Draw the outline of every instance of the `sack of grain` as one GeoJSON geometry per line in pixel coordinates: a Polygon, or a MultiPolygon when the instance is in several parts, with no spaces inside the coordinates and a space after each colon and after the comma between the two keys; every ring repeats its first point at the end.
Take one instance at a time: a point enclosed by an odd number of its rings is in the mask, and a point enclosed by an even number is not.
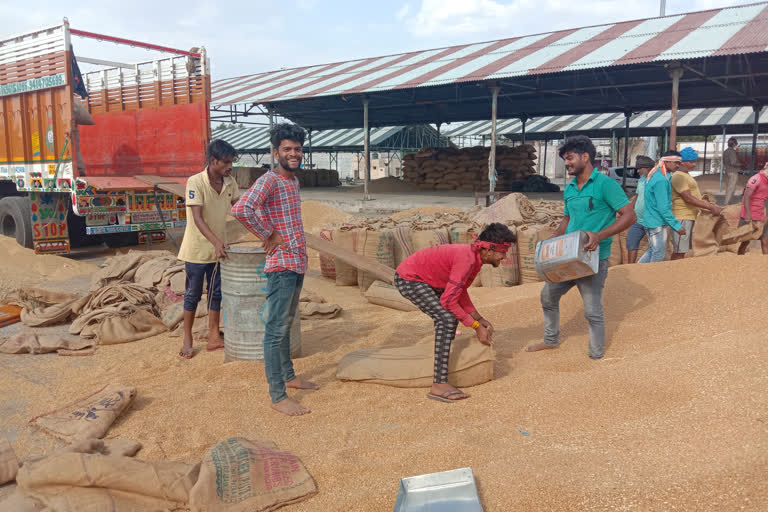
{"type": "Polygon", "coordinates": [[[474,230],[470,224],[456,224],[448,228],[451,244],[472,244],[474,241],[474,230]]]}
{"type": "Polygon", "coordinates": [[[450,235],[446,229],[435,229],[437,230],[419,231],[411,231],[410,236],[413,248],[413,252],[426,248],[450,243],[450,235]]]}
{"type": "MultiPolygon", "coordinates": [[[[393,248],[394,242],[394,238],[391,231],[376,231],[365,229],[359,231],[358,238],[358,253],[365,256],[391,268],[395,268],[395,260],[393,248]]],[[[358,284],[363,293],[376,280],[375,276],[367,272],[362,271],[358,271],[358,284]]]]}
{"type": "Polygon", "coordinates": [[[517,229],[517,244],[520,279],[521,284],[541,281],[541,280],[535,268],[535,254],[536,244],[540,241],[548,239],[554,232],[554,228],[549,225],[525,225],[517,229]]]}
{"type": "Polygon", "coordinates": [[[68,442],[84,439],[98,439],[103,437],[111,425],[122,412],[130,406],[136,394],[136,388],[116,385],[107,385],[95,393],[78,401],[37,417],[30,421],[45,431],[60,439],[68,442]]]}
{"type": "Polygon", "coordinates": [[[0,485],[15,480],[19,467],[18,460],[10,444],[7,439],[4,437],[0,439],[0,485]]]}
{"type": "MultiPolygon", "coordinates": [[[[357,268],[334,257],[334,265],[336,272],[336,286],[353,286],[357,285],[357,268]]],[[[335,230],[332,235],[335,244],[343,248],[350,250],[354,252],[358,252],[358,230],[335,230]]]]}
{"type": "Polygon", "coordinates": [[[316,484],[300,460],[290,452],[282,451],[272,441],[255,441],[240,437],[232,437],[216,444],[208,452],[201,462],[199,477],[189,493],[189,504],[194,511],[237,512],[270,511],[305,500],[317,493],[316,484]]]}
{"type": "MultiPolygon", "coordinates": [[[[320,267],[322,276],[333,279],[336,279],[336,268],[333,256],[328,255],[324,253],[319,253],[320,267]]],[[[320,237],[325,240],[333,243],[333,230],[327,229],[323,229],[320,233],[320,237]]]]}
{"type": "Polygon", "coordinates": [[[401,295],[399,291],[392,285],[377,280],[373,282],[365,293],[365,297],[370,303],[402,311],[414,311],[418,309],[411,301],[401,295]]]}
{"type": "Polygon", "coordinates": [[[481,281],[482,287],[506,287],[520,285],[520,271],[516,244],[512,244],[506,256],[500,263],[497,268],[487,264],[483,266],[477,279],[481,281]]]}
{"type": "MultiPolygon", "coordinates": [[[[434,370],[434,342],[426,340],[411,346],[392,348],[373,348],[357,350],[344,356],[338,364],[336,377],[341,380],[346,380],[408,388],[418,387],[427,388],[432,385],[434,370]]],[[[493,379],[493,368],[495,357],[493,349],[478,342],[473,333],[460,335],[452,342],[449,363],[448,383],[458,387],[465,387],[482,384],[493,379]]]]}

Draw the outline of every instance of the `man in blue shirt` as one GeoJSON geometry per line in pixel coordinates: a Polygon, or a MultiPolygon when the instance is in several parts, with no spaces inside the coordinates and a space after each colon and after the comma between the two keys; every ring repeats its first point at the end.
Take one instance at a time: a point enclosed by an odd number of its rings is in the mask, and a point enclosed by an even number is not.
{"type": "Polygon", "coordinates": [[[674,216],[672,212],[672,201],[670,180],[671,174],[679,168],[681,161],[680,153],[671,149],[663,154],[659,166],[652,170],[648,175],[644,193],[645,205],[642,221],[642,225],[646,228],[650,247],[637,263],[646,263],[663,261],[666,253],[666,225],[679,234],[683,236],[686,232],[682,225],[674,216]]]}
{"type": "Polygon", "coordinates": [[[541,300],[545,323],[544,342],[527,347],[528,352],[557,348],[559,344],[559,303],[562,296],[575,286],[579,289],[584,305],[585,317],[589,324],[589,356],[593,359],[600,359],[604,356],[605,328],[602,300],[603,287],[607,276],[608,264],[613,236],[629,228],[636,221],[636,215],[626,195],[618,183],[598,171],[594,166],[596,151],[592,142],[587,136],[575,136],[567,139],[559,148],[559,156],[564,159],[565,168],[569,175],[574,177],[564,191],[564,217],[553,237],[581,230],[587,232],[588,240],[584,247],[587,250],[599,250],[599,270],[595,275],[554,284],[546,283],[541,293],[541,300]]]}
{"type": "Polygon", "coordinates": [[[640,176],[636,190],[636,194],[632,199],[633,206],[638,220],[629,228],[626,238],[626,245],[628,256],[628,263],[632,264],[637,262],[637,255],[641,241],[646,235],[646,231],[642,224],[642,221],[645,204],[644,194],[648,173],[656,166],[654,160],[647,156],[641,155],[636,157],[635,168],[640,176]]]}

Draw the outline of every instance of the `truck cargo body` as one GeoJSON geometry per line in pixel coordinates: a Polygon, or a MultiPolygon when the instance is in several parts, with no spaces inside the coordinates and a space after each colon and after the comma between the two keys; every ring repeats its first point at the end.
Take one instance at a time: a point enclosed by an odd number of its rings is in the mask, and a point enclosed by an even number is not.
{"type": "Polygon", "coordinates": [[[174,191],[185,184],[187,177],[203,169],[205,150],[210,138],[210,82],[204,49],[198,53],[171,50],[171,56],[132,65],[120,64],[81,74],[69,40],[72,35],[90,34],[69,28],[65,20],[63,25],[0,41],[0,231],[39,253],[66,253],[74,243],[85,245],[92,239],[125,244],[164,239],[164,228],[181,227],[186,224],[184,198],[159,189],[157,183],[175,184],[174,191]],[[83,117],[75,114],[78,100],[91,116],[93,125],[75,123],[83,117]],[[82,99],[77,93],[87,89],[87,97],[82,99]]]}

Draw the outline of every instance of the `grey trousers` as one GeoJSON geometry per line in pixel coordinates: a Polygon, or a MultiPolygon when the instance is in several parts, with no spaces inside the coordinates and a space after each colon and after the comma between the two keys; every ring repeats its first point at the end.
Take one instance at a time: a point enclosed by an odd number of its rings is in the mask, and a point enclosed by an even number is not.
{"type": "Polygon", "coordinates": [[[562,296],[576,285],[583,299],[585,317],[589,324],[589,357],[593,359],[600,359],[604,356],[605,334],[605,326],[602,302],[603,289],[607,276],[609,260],[607,258],[600,260],[597,274],[579,279],[552,284],[546,283],[541,293],[541,301],[545,322],[544,343],[549,346],[555,347],[559,345],[560,318],[559,303],[562,296]]]}

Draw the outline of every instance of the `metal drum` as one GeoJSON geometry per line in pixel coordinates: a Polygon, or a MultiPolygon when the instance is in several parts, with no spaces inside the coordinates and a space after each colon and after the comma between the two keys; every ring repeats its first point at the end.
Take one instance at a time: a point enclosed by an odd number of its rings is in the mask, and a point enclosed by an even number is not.
{"type": "MultiPolygon", "coordinates": [[[[267,255],[261,247],[234,247],[227,250],[227,258],[221,261],[222,312],[224,326],[225,362],[240,360],[254,361],[263,359],[263,340],[265,331],[267,275],[263,272],[267,255]]],[[[290,340],[291,356],[299,355],[301,345],[300,326],[300,314],[298,310],[291,328],[290,340]]]]}

